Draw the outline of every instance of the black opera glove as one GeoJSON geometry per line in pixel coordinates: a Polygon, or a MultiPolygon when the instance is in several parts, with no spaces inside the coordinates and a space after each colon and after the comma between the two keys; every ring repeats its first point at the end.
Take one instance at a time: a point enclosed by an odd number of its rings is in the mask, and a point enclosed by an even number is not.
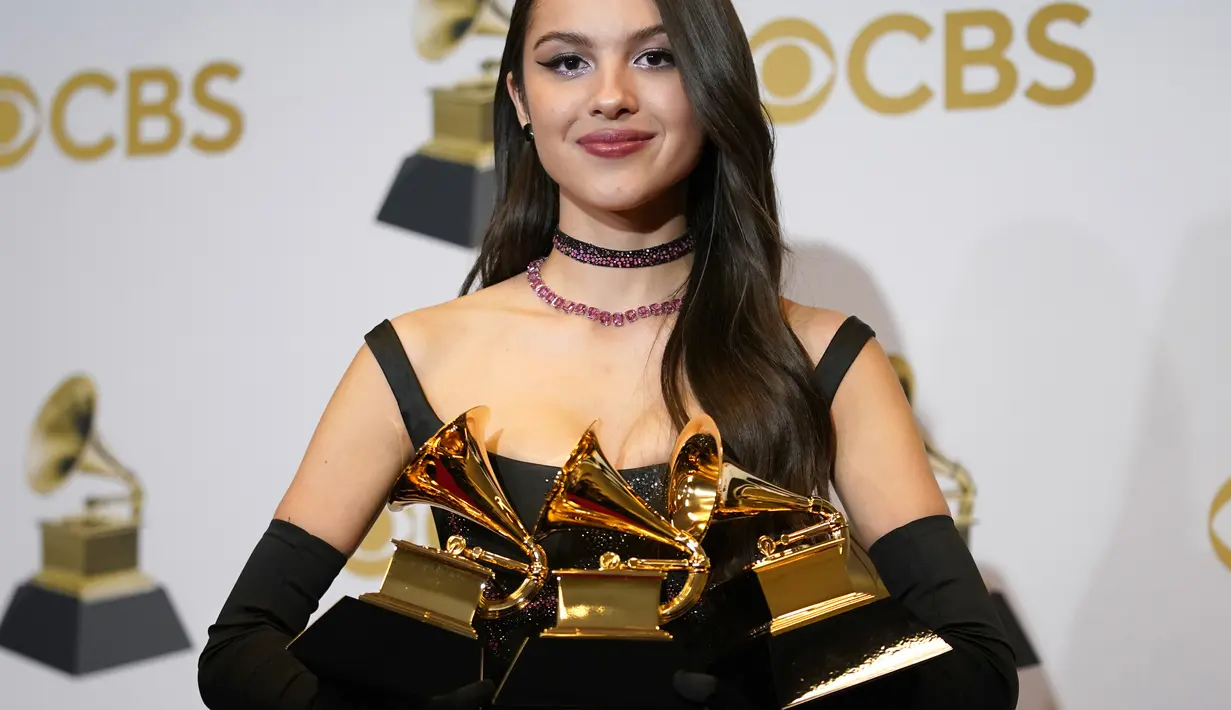
{"type": "Polygon", "coordinates": [[[867,550],[889,593],[952,646],[951,651],[903,672],[911,674],[913,708],[945,707],[949,710],[1011,710],[1017,706],[1019,686],[1015,655],[979,569],[949,515],[936,515],[917,519],[885,534],[867,550]]]}

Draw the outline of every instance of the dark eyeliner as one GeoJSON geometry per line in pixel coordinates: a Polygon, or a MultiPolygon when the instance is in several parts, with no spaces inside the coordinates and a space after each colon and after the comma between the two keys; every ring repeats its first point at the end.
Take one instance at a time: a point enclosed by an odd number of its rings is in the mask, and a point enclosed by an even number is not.
{"type": "Polygon", "coordinates": [[[557,68],[561,66],[563,62],[569,59],[576,59],[579,61],[585,61],[582,57],[575,53],[568,52],[555,55],[545,61],[537,62],[539,65],[549,68],[557,68]]]}

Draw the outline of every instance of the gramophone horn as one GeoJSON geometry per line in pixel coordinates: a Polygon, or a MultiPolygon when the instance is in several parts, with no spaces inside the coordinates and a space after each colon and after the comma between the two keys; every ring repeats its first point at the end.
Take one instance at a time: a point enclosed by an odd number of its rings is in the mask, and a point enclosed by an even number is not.
{"type": "Polygon", "coordinates": [[[429,60],[439,60],[451,53],[468,35],[475,34],[502,36],[507,33],[509,19],[504,12],[489,0],[419,0],[416,11],[415,47],[422,57],[429,60]]]}
{"type": "Polygon", "coordinates": [[[389,494],[388,505],[391,510],[397,511],[412,503],[425,503],[460,515],[496,533],[522,550],[531,559],[528,564],[477,548],[467,548],[465,540],[455,535],[446,542],[447,551],[481,562],[497,565],[525,576],[519,587],[505,597],[493,600],[485,597],[480,601],[479,615],[485,618],[493,618],[504,612],[521,608],[530,602],[546,580],[548,569],[545,552],[525,527],[509,502],[493,472],[482,438],[489,413],[487,407],[474,407],[445,425],[419,448],[414,457],[395,482],[389,494]]]}
{"type": "Polygon", "coordinates": [[[678,528],[639,498],[602,452],[592,425],[586,431],[557,476],[547,497],[535,530],[537,536],[543,536],[562,529],[584,527],[616,531],[669,546],[685,555],[685,560],[648,560],[635,558],[621,561],[612,552],[605,555],[605,566],[637,570],[687,571],[685,588],[674,598],[659,607],[660,617],[664,623],[681,615],[699,599],[709,572],[709,561],[698,540],[688,533],[678,528]]]}
{"type": "Polygon", "coordinates": [[[675,527],[688,533],[698,540],[703,540],[712,520],[718,496],[718,489],[723,462],[721,442],[716,425],[707,417],[698,417],[689,421],[678,437],[671,456],[667,484],[667,513],[675,527]]]}
{"type": "Polygon", "coordinates": [[[675,525],[701,539],[714,521],[728,518],[745,517],[765,513],[807,513],[823,518],[822,522],[804,529],[811,535],[823,533],[823,526],[832,527],[840,518],[840,512],[824,498],[803,496],[746,472],[724,457],[721,435],[715,422],[709,415],[701,414],[691,419],[678,436],[668,478],[668,514],[675,525]]]}
{"type": "Polygon", "coordinates": [[[142,491],[134,474],[120,463],[103,444],[95,426],[97,394],[93,381],[85,375],[74,375],[64,380],[47,399],[39,412],[31,429],[26,464],[27,481],[36,493],[47,494],[57,489],[75,472],[91,473],[118,479],[127,485],[134,523],[141,521],[142,491]]]}

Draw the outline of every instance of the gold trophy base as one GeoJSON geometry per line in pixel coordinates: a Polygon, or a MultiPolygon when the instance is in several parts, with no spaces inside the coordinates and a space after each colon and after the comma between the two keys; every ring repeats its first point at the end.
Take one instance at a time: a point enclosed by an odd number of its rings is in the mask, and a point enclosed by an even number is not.
{"type": "Polygon", "coordinates": [[[138,570],[130,570],[100,575],[86,576],[56,568],[43,568],[29,582],[43,588],[86,601],[99,601],[115,597],[130,596],[155,589],[157,585],[150,577],[138,570]]]}
{"type": "Polygon", "coordinates": [[[478,638],[472,625],[475,612],[482,596],[484,584],[495,576],[490,569],[477,563],[443,551],[400,540],[394,540],[395,551],[379,592],[362,594],[360,600],[470,638],[478,638]]]}
{"type": "Polygon", "coordinates": [[[750,568],[758,579],[772,618],[764,630],[775,635],[840,614],[889,596],[871,564],[859,549],[843,537],[777,554],[752,564],[750,568]]]}
{"type": "Polygon", "coordinates": [[[153,590],[157,587],[155,582],[138,569],[138,525],[133,521],[86,514],[41,522],[42,544],[42,568],[30,582],[46,589],[86,601],[99,601],[112,597],[130,596],[153,590]]]}
{"type": "Polygon", "coordinates": [[[471,82],[461,83],[453,87],[432,89],[434,134],[432,140],[420,149],[421,154],[490,171],[494,166],[493,115],[495,82],[481,79],[471,82]]]}
{"type": "Polygon", "coordinates": [[[63,570],[85,577],[103,575],[135,569],[138,565],[138,525],[133,521],[116,519],[86,514],[41,522],[43,567],[63,570]]]}
{"type": "Polygon", "coordinates": [[[584,569],[556,570],[559,594],[557,623],[555,627],[542,631],[541,636],[548,638],[592,638],[666,641],[673,637],[659,627],[659,610],[661,586],[667,574],[662,571],[584,569]]]}

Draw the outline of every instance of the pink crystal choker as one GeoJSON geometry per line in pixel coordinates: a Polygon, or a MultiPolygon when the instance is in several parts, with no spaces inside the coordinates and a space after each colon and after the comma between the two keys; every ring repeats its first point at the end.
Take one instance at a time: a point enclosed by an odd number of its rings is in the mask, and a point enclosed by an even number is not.
{"type": "Polygon", "coordinates": [[[618,250],[601,247],[578,240],[557,229],[553,236],[553,247],[562,254],[580,262],[593,265],[618,268],[635,268],[655,266],[671,262],[684,256],[693,250],[694,240],[688,232],[669,242],[651,247],[631,250],[618,250]]]}
{"type": "Polygon", "coordinates": [[[591,320],[596,320],[604,326],[613,326],[620,327],[638,320],[678,312],[682,303],[682,299],[675,299],[614,313],[581,303],[565,299],[551,290],[543,281],[540,274],[540,268],[547,257],[542,257],[531,262],[527,267],[527,278],[536,295],[547,304],[560,311],[569,314],[584,316],[591,320]]]}

